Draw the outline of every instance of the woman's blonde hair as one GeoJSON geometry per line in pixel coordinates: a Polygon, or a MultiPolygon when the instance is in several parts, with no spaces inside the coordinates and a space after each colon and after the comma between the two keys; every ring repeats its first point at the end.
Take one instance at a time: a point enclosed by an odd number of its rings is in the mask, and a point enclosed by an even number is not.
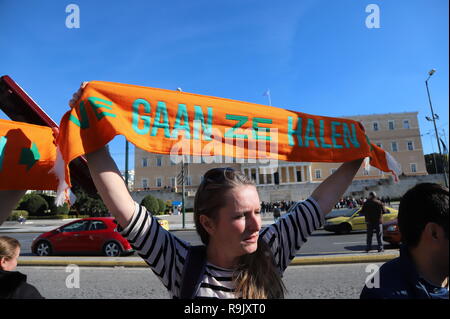
{"type": "MultiPolygon", "coordinates": [[[[239,258],[238,266],[235,270],[233,278],[235,282],[235,294],[244,298],[253,299],[280,298],[284,298],[285,287],[281,279],[281,275],[275,266],[273,256],[267,243],[260,238],[258,242],[257,250],[253,253],[244,255],[239,258]]],[[[243,174],[230,168],[214,168],[205,173],[204,178],[197,191],[194,203],[194,219],[197,231],[204,245],[208,245],[209,241],[209,234],[203,227],[200,222],[200,216],[204,215],[216,221],[218,217],[218,212],[220,208],[225,207],[227,198],[226,193],[235,188],[240,186],[247,185],[255,186],[255,184],[243,174]]]]}
{"type": "Polygon", "coordinates": [[[20,244],[18,240],[17,239],[6,236],[0,236],[0,259],[4,258],[8,259],[12,259],[13,258],[16,251],[20,246],[20,244]]]}

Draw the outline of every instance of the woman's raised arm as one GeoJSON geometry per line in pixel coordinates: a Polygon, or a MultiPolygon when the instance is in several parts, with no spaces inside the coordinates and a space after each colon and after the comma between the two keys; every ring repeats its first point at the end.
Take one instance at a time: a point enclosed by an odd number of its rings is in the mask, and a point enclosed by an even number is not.
{"type": "Polygon", "coordinates": [[[320,184],[311,195],[318,203],[320,207],[323,214],[327,215],[342,196],[345,192],[351,183],[353,179],[360,167],[364,159],[359,159],[353,161],[344,163],[331,175],[320,184]]]}
{"type": "Polygon", "coordinates": [[[106,146],[96,151],[86,155],[91,176],[104,203],[122,228],[126,227],[132,219],[134,211],[134,202],[118,169],[106,146]]]}
{"type": "Polygon", "coordinates": [[[2,190],[4,191],[0,191],[0,225],[8,218],[12,211],[17,205],[19,201],[23,196],[26,192],[26,190],[2,190]]]}

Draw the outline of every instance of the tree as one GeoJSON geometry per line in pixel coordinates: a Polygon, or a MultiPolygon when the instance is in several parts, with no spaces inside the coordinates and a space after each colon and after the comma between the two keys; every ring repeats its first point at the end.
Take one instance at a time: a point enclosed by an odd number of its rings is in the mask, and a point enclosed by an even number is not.
{"type": "Polygon", "coordinates": [[[158,214],[159,208],[159,204],[157,199],[151,195],[148,195],[142,200],[141,205],[144,206],[150,212],[155,215],[158,214]]]}
{"type": "Polygon", "coordinates": [[[77,199],[73,206],[72,206],[75,210],[77,214],[87,215],[94,216],[100,216],[105,215],[109,212],[107,208],[98,194],[92,195],[86,193],[83,189],[79,187],[74,185],[72,189],[75,194],[77,199]]]}
{"type": "Polygon", "coordinates": [[[423,157],[425,157],[425,161],[427,172],[430,174],[443,174],[444,172],[444,165],[446,165],[448,171],[448,156],[447,154],[441,155],[437,153],[433,153],[431,154],[427,154],[423,157]]]}
{"type": "Polygon", "coordinates": [[[24,210],[28,211],[29,215],[32,216],[42,216],[46,213],[44,212],[49,209],[49,206],[47,202],[43,197],[38,194],[34,193],[30,193],[23,196],[19,204],[18,210],[24,210]]]}

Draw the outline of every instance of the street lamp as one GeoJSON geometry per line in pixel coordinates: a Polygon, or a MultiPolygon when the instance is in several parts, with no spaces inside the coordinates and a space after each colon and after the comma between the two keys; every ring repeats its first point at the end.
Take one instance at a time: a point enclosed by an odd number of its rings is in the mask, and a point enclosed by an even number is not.
{"type": "MultiPolygon", "coordinates": [[[[436,119],[440,118],[434,113],[431,100],[428,84],[428,81],[430,78],[436,71],[435,69],[431,69],[428,73],[429,75],[425,82],[429,101],[431,112],[431,118],[427,117],[426,116],[426,120],[433,121],[435,131],[436,139],[440,156],[442,159],[442,153],[438,135],[438,133],[436,125],[436,119]]],[[[445,186],[448,187],[447,174],[446,166],[444,163],[444,172],[445,186]]]]}

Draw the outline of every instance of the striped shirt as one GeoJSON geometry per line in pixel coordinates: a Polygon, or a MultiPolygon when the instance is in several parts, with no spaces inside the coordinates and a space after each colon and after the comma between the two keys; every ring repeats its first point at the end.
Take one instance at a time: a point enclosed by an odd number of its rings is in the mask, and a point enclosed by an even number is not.
{"type": "MultiPolygon", "coordinates": [[[[135,212],[128,226],[123,230],[119,225],[118,229],[122,236],[126,238],[131,245],[149,266],[157,277],[158,276],[173,298],[178,298],[180,292],[182,275],[186,257],[190,244],[162,228],[153,216],[142,206],[135,202],[135,212]]],[[[318,203],[311,197],[304,201],[297,203],[275,223],[260,230],[260,236],[270,247],[278,270],[283,273],[302,245],[307,241],[307,237],[315,230],[321,227],[323,223],[323,218],[318,203]]],[[[196,294],[196,298],[236,298],[234,291],[233,270],[221,268],[208,262],[199,288],[196,294]]]]}

